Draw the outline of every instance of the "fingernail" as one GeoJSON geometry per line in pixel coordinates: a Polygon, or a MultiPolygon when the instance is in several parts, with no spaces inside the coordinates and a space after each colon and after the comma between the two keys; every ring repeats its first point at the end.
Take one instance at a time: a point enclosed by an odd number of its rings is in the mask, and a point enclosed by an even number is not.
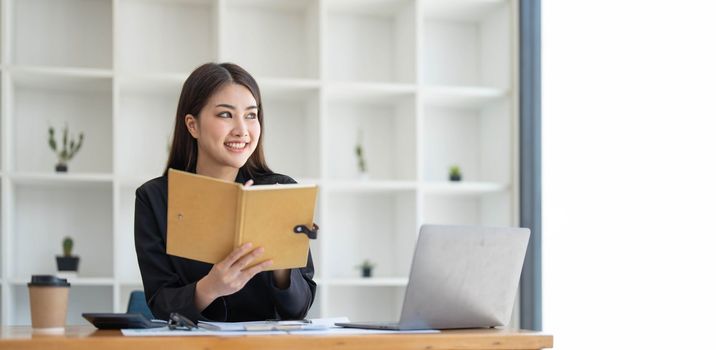
{"type": "Polygon", "coordinates": [[[262,253],[264,252],[264,248],[263,247],[259,247],[258,249],[257,247],[257,253],[262,253]]]}
{"type": "Polygon", "coordinates": [[[250,248],[252,245],[253,244],[249,242],[245,244],[244,247],[246,248],[250,248]]]}

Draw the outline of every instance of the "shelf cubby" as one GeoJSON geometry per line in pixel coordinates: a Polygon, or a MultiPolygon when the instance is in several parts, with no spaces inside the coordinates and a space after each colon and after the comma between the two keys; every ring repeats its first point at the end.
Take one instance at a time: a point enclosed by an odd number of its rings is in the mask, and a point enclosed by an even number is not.
{"type": "Polygon", "coordinates": [[[405,91],[393,92],[375,91],[370,89],[343,89],[329,89],[327,93],[326,120],[327,129],[332,131],[325,136],[327,144],[332,146],[325,148],[327,159],[326,170],[328,179],[349,180],[364,179],[367,175],[370,180],[396,180],[407,181],[416,179],[417,148],[416,133],[415,95],[405,91]],[[356,151],[360,136],[366,167],[365,175],[360,173],[356,151]]]}
{"type": "Polygon", "coordinates": [[[509,183],[512,178],[514,144],[516,135],[513,131],[515,121],[510,117],[512,107],[509,99],[500,99],[477,110],[428,105],[424,106],[423,154],[425,163],[423,170],[424,180],[430,182],[442,182],[448,180],[449,168],[453,165],[457,165],[461,168],[463,182],[488,182],[509,183]]]}
{"type": "Polygon", "coordinates": [[[112,33],[113,19],[112,12],[113,0],[88,1],[84,0],[13,0],[8,2],[11,10],[12,41],[12,63],[20,65],[63,67],[101,68],[108,69],[112,68],[112,33]]]}
{"type": "Polygon", "coordinates": [[[211,0],[180,0],[176,1],[158,0],[128,0],[117,2],[116,27],[117,52],[115,66],[119,72],[154,73],[180,73],[189,72],[202,63],[216,60],[218,56],[217,49],[216,7],[218,2],[211,0]]]}
{"type": "Polygon", "coordinates": [[[326,62],[325,69],[325,79],[332,81],[358,81],[408,83],[416,83],[416,2],[401,0],[373,1],[338,0],[325,2],[326,16],[324,33],[326,46],[323,58],[326,62]]]}
{"type": "Polygon", "coordinates": [[[327,207],[324,238],[330,251],[325,252],[325,258],[331,264],[323,264],[323,277],[328,279],[360,277],[360,271],[356,266],[366,259],[376,263],[374,271],[376,277],[408,277],[413,247],[417,236],[416,203],[415,191],[408,190],[395,192],[362,194],[328,193],[327,198],[327,207]]]}
{"type": "Polygon", "coordinates": [[[228,0],[226,10],[223,15],[222,39],[223,59],[233,62],[238,62],[255,76],[260,77],[303,78],[318,78],[319,33],[318,28],[319,0],[228,0]],[[251,28],[263,28],[260,30],[251,30],[251,28]]]}
{"type": "Polygon", "coordinates": [[[28,280],[32,274],[53,274],[57,272],[55,256],[62,254],[62,241],[65,236],[73,237],[74,243],[73,254],[80,256],[78,277],[113,278],[112,185],[100,183],[76,183],[72,184],[62,183],[30,184],[16,183],[12,189],[12,214],[13,218],[11,248],[12,267],[9,272],[12,277],[28,280]]]}
{"type": "Polygon", "coordinates": [[[11,119],[13,150],[11,166],[14,171],[25,172],[53,172],[58,156],[48,147],[48,127],[54,127],[58,149],[62,144],[62,130],[68,125],[70,138],[77,140],[80,132],[85,133],[82,147],[68,165],[70,173],[112,173],[112,154],[113,150],[112,123],[112,82],[110,78],[90,77],[78,77],[70,75],[37,73],[20,71],[11,73],[12,86],[11,101],[13,112],[11,119]]]}
{"type": "Polygon", "coordinates": [[[508,1],[476,1],[458,0],[447,3],[433,0],[424,2],[423,13],[424,18],[422,29],[421,73],[425,83],[431,85],[464,86],[486,86],[506,89],[512,85],[511,76],[512,71],[510,61],[514,59],[511,53],[514,40],[511,5],[508,1]]]}

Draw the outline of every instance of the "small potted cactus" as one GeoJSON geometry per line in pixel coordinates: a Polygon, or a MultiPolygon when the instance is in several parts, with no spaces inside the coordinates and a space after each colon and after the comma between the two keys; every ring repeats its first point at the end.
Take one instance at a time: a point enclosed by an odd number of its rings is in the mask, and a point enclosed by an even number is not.
{"type": "Polygon", "coordinates": [[[364,155],[364,149],[362,143],[362,130],[359,130],[358,135],[358,139],[354,150],[357,158],[357,162],[359,174],[362,179],[366,179],[368,177],[366,163],[364,155]]]}
{"type": "Polygon", "coordinates": [[[79,261],[80,257],[72,255],[73,244],[73,240],[69,237],[65,237],[62,242],[63,250],[63,255],[57,255],[56,257],[57,267],[59,271],[67,271],[76,272],[78,269],[79,261]]]}
{"type": "Polygon", "coordinates": [[[82,145],[84,137],[83,133],[81,132],[77,141],[73,138],[69,138],[69,131],[66,125],[62,132],[62,146],[60,150],[55,139],[55,131],[53,127],[49,127],[49,145],[52,151],[56,153],[58,157],[58,162],[55,167],[56,172],[67,172],[68,169],[67,164],[76,154],[80,149],[82,145]]]}
{"type": "Polygon", "coordinates": [[[355,267],[361,270],[361,276],[365,278],[371,277],[372,275],[372,271],[376,264],[367,259],[366,259],[359,265],[355,267]]]}
{"type": "Polygon", "coordinates": [[[462,176],[461,171],[459,166],[455,165],[454,165],[449,168],[449,180],[457,182],[457,181],[461,181],[462,176]]]}

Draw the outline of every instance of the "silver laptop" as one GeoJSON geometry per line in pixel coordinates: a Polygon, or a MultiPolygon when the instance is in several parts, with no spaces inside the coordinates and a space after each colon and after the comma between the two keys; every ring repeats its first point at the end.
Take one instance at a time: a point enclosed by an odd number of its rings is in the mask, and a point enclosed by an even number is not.
{"type": "Polygon", "coordinates": [[[475,226],[423,225],[420,230],[399,322],[336,323],[337,326],[357,328],[401,330],[469,328],[483,328],[507,325],[510,320],[530,233],[527,228],[503,228],[475,226]]]}

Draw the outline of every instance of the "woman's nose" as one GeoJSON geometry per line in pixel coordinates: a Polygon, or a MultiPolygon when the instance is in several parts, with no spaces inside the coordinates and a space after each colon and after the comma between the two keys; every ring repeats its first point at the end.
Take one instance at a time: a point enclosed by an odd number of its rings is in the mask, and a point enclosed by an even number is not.
{"type": "Polygon", "coordinates": [[[247,124],[243,118],[236,118],[237,122],[236,122],[233,130],[232,130],[234,135],[237,136],[241,137],[248,136],[248,129],[247,124]]]}

